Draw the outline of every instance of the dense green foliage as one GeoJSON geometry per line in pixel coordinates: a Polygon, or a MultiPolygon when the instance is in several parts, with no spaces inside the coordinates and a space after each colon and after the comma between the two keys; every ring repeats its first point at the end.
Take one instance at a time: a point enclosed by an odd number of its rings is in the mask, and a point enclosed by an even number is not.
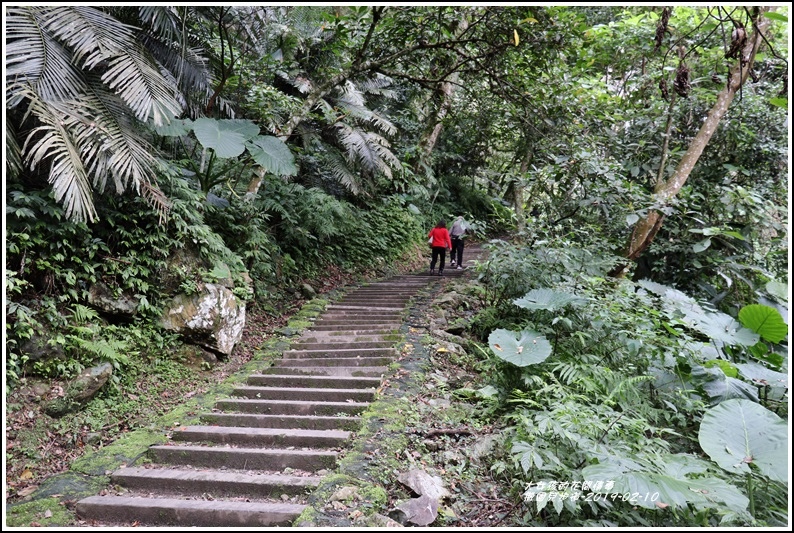
{"type": "Polygon", "coordinates": [[[489,416],[500,421],[507,436],[509,455],[493,465],[493,471],[514,486],[516,497],[532,502],[525,524],[654,526],[742,524],[777,525],[786,524],[787,474],[788,365],[785,341],[789,330],[776,309],[760,305],[746,306],[737,318],[718,312],[667,286],[645,281],[612,280],[604,276],[616,259],[560,239],[533,251],[494,241],[489,262],[481,268],[491,305],[475,319],[471,329],[483,344],[482,376],[489,376],[478,393],[489,416]],[[707,428],[706,421],[721,408],[723,420],[707,428]],[[727,449],[742,456],[732,462],[721,457],[727,449]],[[567,482],[563,489],[548,488],[559,482],[567,482]],[[550,492],[566,493],[551,501],[550,492]]]}
{"type": "Polygon", "coordinates": [[[193,294],[205,283],[223,283],[250,306],[278,314],[301,284],[310,283],[330,265],[349,271],[377,270],[423,248],[425,232],[439,220],[465,214],[476,239],[498,238],[482,271],[484,308],[469,327],[487,357],[489,416],[503,420],[514,450],[493,467],[522,499],[526,481],[611,479],[616,487],[653,487],[670,500],[671,510],[616,502],[553,502],[524,518],[531,525],[775,525],[785,522],[786,489],[774,471],[754,464],[734,472],[706,449],[715,438],[700,421],[747,411],[747,424],[778,428],[776,415],[787,421],[788,388],[774,381],[788,372],[787,337],[779,318],[788,314],[788,7],[763,12],[757,7],[403,6],[121,6],[6,6],[6,388],[26,375],[64,379],[99,361],[112,362],[121,381],[125,371],[182,342],[157,325],[163,307],[176,293],[193,294]],[[659,203],[654,190],[674,173],[738,60],[738,26],[749,32],[760,16],[771,22],[749,76],[677,195],[659,203]],[[626,242],[634,227],[652,211],[665,215],[656,237],[637,260],[626,263],[626,242]],[[101,314],[91,302],[97,286],[135,305],[124,318],[101,314]],[[717,494],[714,499],[682,495],[681,484],[695,481],[717,494]],[[49,357],[34,356],[33,344],[44,345],[49,357]],[[764,411],[733,402],[751,401],[764,411]]]}

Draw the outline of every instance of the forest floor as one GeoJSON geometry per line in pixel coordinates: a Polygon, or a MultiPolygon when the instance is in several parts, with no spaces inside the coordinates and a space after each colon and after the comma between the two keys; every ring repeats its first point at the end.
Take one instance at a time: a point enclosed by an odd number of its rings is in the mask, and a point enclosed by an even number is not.
{"type": "MultiPolygon", "coordinates": [[[[6,505],[23,502],[48,478],[68,471],[73,461],[118,439],[128,432],[150,425],[164,414],[175,409],[191,397],[203,394],[248,363],[265,340],[276,335],[300,309],[306,300],[296,299],[276,316],[254,307],[247,312],[244,334],[232,355],[210,367],[199,364],[178,375],[164,375],[157,372],[141,373],[134,390],[123,391],[124,401],[114,401],[112,406],[98,400],[82,412],[55,420],[43,414],[43,403],[60,394],[65,384],[57,380],[25,379],[16,387],[6,392],[6,505]]],[[[473,385],[477,378],[463,357],[450,353],[441,343],[430,350],[431,372],[426,372],[414,386],[410,408],[402,407],[397,413],[411,426],[406,435],[397,435],[401,450],[396,452],[384,444],[366,452],[377,463],[392,464],[396,458],[401,467],[418,466],[439,474],[451,491],[454,504],[442,506],[437,523],[451,527],[505,527],[520,525],[521,509],[508,494],[510,483],[493,479],[490,467],[497,457],[472,461],[473,451],[484,442],[491,442],[497,431],[494,427],[477,423],[465,412],[455,409],[460,403],[449,393],[451,386],[473,385]]],[[[359,276],[329,268],[321,280],[312,280],[319,293],[326,293],[361,280],[359,276]]],[[[389,508],[411,496],[407,489],[393,480],[387,486],[389,508]]],[[[404,272],[424,268],[424,258],[418,258],[415,262],[403,266],[404,272]]],[[[379,441],[390,436],[379,430],[372,438],[379,441]]],[[[46,525],[45,519],[28,525],[46,525]]],[[[443,320],[455,320],[454,312],[443,320]]],[[[471,315],[474,311],[469,305],[465,312],[471,315]]],[[[493,453],[489,448],[476,453],[493,453]]]]}

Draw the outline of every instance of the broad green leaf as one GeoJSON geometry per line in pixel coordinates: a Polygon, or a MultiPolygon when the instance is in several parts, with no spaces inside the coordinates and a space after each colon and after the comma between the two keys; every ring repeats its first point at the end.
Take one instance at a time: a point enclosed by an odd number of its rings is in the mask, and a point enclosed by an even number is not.
{"type": "Polygon", "coordinates": [[[707,411],[702,418],[698,439],[701,447],[708,456],[722,468],[730,473],[750,473],[750,464],[757,466],[762,474],[773,480],[786,482],[788,477],[788,427],[786,421],[757,403],[748,400],[736,399],[723,402],[707,411]]]}
{"type": "Polygon", "coordinates": [[[720,368],[727,377],[737,378],[739,374],[738,368],[729,362],[723,359],[713,359],[704,363],[704,367],[711,368],[715,366],[720,368]]]}
{"type": "Polygon", "coordinates": [[[194,133],[203,147],[214,150],[217,156],[221,158],[237,157],[245,151],[245,142],[249,137],[250,129],[240,122],[251,122],[247,121],[218,120],[206,118],[199,118],[194,123],[194,133]]]}
{"type": "Polygon", "coordinates": [[[533,289],[527,293],[521,298],[513,300],[514,304],[525,309],[536,310],[540,309],[549,310],[554,310],[563,308],[569,304],[575,305],[584,301],[583,299],[566,293],[549,289],[533,289]]]}
{"type": "Polygon", "coordinates": [[[537,333],[525,330],[519,333],[504,329],[497,329],[490,334],[488,341],[493,353],[502,359],[521,367],[539,363],[545,360],[552,352],[552,346],[545,337],[537,333]]]}
{"type": "Polygon", "coordinates": [[[736,367],[744,378],[761,385],[765,385],[788,388],[788,374],[777,372],[757,363],[736,363],[736,367]]]}
{"type": "Polygon", "coordinates": [[[775,281],[769,281],[765,286],[766,291],[776,299],[780,302],[788,304],[788,284],[775,281]]]}
{"type": "Polygon", "coordinates": [[[650,509],[666,508],[667,506],[684,507],[691,503],[718,506],[722,504],[738,512],[744,512],[749,502],[739,490],[720,479],[712,478],[704,478],[690,479],[681,474],[685,473],[678,464],[668,472],[665,468],[665,463],[659,464],[659,469],[665,471],[665,475],[648,471],[633,471],[615,464],[603,463],[584,467],[581,473],[588,482],[601,482],[606,486],[601,492],[608,494],[624,494],[637,497],[632,503],[638,506],[650,509]]]}
{"type": "Polygon", "coordinates": [[[777,97],[775,98],[771,98],[769,101],[770,104],[775,106],[778,107],[786,109],[788,108],[788,99],[786,98],[781,98],[777,97]]]}
{"type": "Polygon", "coordinates": [[[788,328],[781,315],[776,309],[768,306],[757,304],[753,304],[743,307],[739,312],[738,317],[743,325],[761,335],[764,340],[775,343],[779,343],[787,337],[788,333],[788,328]]]}
{"type": "Polygon", "coordinates": [[[704,251],[711,246],[711,239],[707,238],[693,245],[693,250],[695,253],[699,253],[704,251]]]}
{"type": "Polygon", "coordinates": [[[258,164],[265,168],[272,174],[284,176],[292,176],[297,174],[297,168],[294,157],[288,146],[284,142],[277,138],[272,136],[260,136],[247,143],[248,148],[251,155],[258,164]]]}
{"type": "Polygon", "coordinates": [[[172,119],[169,123],[154,127],[155,132],[159,135],[167,137],[179,137],[187,135],[191,130],[193,126],[193,123],[191,119],[172,119]]]}
{"type": "Polygon", "coordinates": [[[764,16],[770,19],[782,22],[788,22],[788,17],[782,14],[775,12],[764,12],[763,15],[764,16]]]}
{"type": "Polygon", "coordinates": [[[713,313],[706,313],[698,314],[693,312],[687,314],[685,318],[693,328],[708,336],[712,339],[717,340],[729,345],[737,345],[751,346],[757,343],[759,339],[759,335],[749,329],[745,328],[738,322],[729,315],[717,312],[713,313]]]}

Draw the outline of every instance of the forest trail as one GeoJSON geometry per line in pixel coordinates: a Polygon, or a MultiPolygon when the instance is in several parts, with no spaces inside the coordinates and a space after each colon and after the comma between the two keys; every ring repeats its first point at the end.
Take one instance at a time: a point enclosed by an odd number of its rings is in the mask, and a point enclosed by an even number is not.
{"type": "Polygon", "coordinates": [[[340,300],[329,305],[312,326],[296,339],[273,366],[248,376],[245,384],[235,388],[232,398],[218,400],[212,410],[201,416],[202,425],[178,427],[171,432],[169,444],[149,447],[146,465],[122,467],[111,474],[111,487],[100,495],[83,498],[75,504],[79,516],[93,525],[146,526],[251,527],[291,525],[306,507],[307,498],[323,477],[335,471],[338,456],[345,451],[361,422],[360,416],[375,400],[382,381],[396,371],[395,364],[406,310],[420,290],[449,278],[467,276],[475,260],[480,258],[484,251],[475,245],[465,251],[464,270],[445,269],[443,277],[430,276],[427,270],[351,287],[340,300]]]}

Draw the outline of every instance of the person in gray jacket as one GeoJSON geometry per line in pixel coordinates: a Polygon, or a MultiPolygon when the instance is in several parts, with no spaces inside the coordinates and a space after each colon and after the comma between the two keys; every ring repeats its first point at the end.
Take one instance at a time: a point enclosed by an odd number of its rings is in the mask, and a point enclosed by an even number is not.
{"type": "Polygon", "coordinates": [[[451,228],[450,235],[452,247],[451,248],[451,268],[462,269],[464,242],[464,238],[466,231],[467,225],[462,216],[458,216],[451,228]]]}

